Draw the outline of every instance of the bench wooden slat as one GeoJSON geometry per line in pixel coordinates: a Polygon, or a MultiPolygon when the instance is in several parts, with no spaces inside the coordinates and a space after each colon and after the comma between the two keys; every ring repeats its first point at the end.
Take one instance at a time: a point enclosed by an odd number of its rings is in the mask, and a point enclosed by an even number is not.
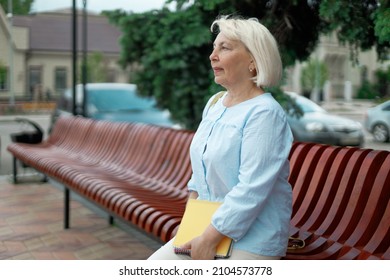
{"type": "Polygon", "coordinates": [[[323,185],[323,190],[322,190],[317,202],[316,207],[313,208],[310,215],[305,222],[305,223],[300,226],[301,230],[313,231],[319,227],[329,212],[336,194],[339,187],[342,175],[349,160],[352,155],[356,149],[352,148],[350,149],[332,149],[332,152],[337,152],[337,153],[331,162],[331,165],[326,175],[326,179],[323,185]]]}
{"type": "MultiPolygon", "coordinates": [[[[303,210],[296,209],[291,221],[295,226],[300,227],[312,216],[313,211],[320,208],[325,206],[323,205],[318,205],[323,201],[320,200],[321,194],[325,191],[324,186],[331,167],[333,163],[335,157],[340,148],[335,147],[331,147],[326,149],[315,155],[318,156],[318,161],[328,163],[326,164],[317,165],[319,167],[307,172],[311,172],[311,178],[306,180],[307,190],[301,190],[302,194],[301,204],[300,206],[303,210]]],[[[311,156],[308,160],[312,160],[311,156]]],[[[294,203],[297,204],[297,199],[294,203]]]]}

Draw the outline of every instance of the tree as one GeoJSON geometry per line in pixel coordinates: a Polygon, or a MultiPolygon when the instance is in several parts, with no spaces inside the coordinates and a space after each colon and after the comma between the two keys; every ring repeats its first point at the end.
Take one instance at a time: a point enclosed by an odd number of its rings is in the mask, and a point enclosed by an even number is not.
{"type": "Polygon", "coordinates": [[[6,65],[0,59],[0,89],[6,89],[7,87],[7,75],[8,77],[7,71],[8,73],[6,65]]]}
{"type": "Polygon", "coordinates": [[[123,12],[117,11],[109,17],[122,27],[123,35],[121,41],[122,47],[130,51],[122,51],[120,61],[124,67],[130,64],[139,64],[141,71],[137,71],[133,80],[138,86],[140,93],[146,95],[154,95],[160,106],[169,109],[173,117],[188,128],[194,128],[198,125],[203,107],[210,94],[211,76],[208,58],[211,48],[211,39],[209,30],[205,26],[203,13],[198,12],[196,7],[172,12],[167,9],[126,16],[123,12]]]}
{"type": "MultiPolygon", "coordinates": [[[[292,65],[296,60],[303,61],[307,59],[314,49],[321,34],[338,29],[343,42],[366,48],[376,46],[381,58],[385,58],[389,45],[389,37],[387,0],[379,2],[374,0],[353,1],[347,0],[288,0],[284,1],[268,0],[248,0],[244,1],[232,0],[168,0],[167,3],[176,3],[177,9],[173,12],[167,8],[139,14],[135,13],[126,13],[120,10],[105,13],[111,21],[122,29],[123,35],[121,39],[122,49],[120,61],[123,67],[130,65],[139,65],[133,81],[137,84],[142,95],[154,95],[161,106],[170,110],[174,118],[184,124],[187,128],[195,129],[200,121],[203,107],[208,98],[220,89],[214,84],[208,57],[212,50],[213,35],[209,29],[211,23],[220,14],[233,14],[257,18],[270,29],[278,41],[285,66],[292,65]]],[[[285,99],[279,90],[275,90],[275,96],[282,104],[285,99]]]]}
{"type": "Polygon", "coordinates": [[[326,65],[322,62],[317,60],[311,60],[302,68],[301,75],[301,84],[303,93],[306,97],[310,98],[312,91],[316,88],[320,90],[322,89],[325,83],[328,78],[328,73],[326,65]]]}
{"type": "MultiPolygon", "coordinates": [[[[31,6],[34,0],[12,0],[12,13],[15,15],[24,15],[28,14],[31,10],[31,6]]],[[[4,10],[6,14],[9,12],[8,9],[8,1],[10,0],[0,0],[0,4],[4,10]]]]}
{"type": "MultiPolygon", "coordinates": [[[[95,52],[88,54],[86,69],[87,75],[87,83],[91,83],[106,82],[108,81],[108,77],[107,66],[104,56],[101,52],[95,52]]],[[[82,80],[82,65],[83,67],[82,62],[80,62],[78,74],[78,81],[81,82],[82,80]]]]}

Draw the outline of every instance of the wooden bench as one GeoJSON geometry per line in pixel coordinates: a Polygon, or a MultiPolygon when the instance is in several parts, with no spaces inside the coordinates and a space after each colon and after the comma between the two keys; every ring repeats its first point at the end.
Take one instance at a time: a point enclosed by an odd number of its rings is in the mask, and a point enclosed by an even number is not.
{"type": "MultiPolygon", "coordinates": [[[[60,118],[47,140],[37,145],[14,143],[8,146],[8,150],[13,154],[15,163],[14,178],[17,182],[16,160],[20,160],[58,182],[64,185],[65,198],[64,223],[65,228],[69,228],[70,191],[77,193],[100,207],[109,213],[110,221],[115,217],[135,226],[164,243],[174,236],[183,215],[187,194],[186,185],[191,175],[191,169],[188,151],[194,132],[133,123],[114,123],[75,117],[60,118]]],[[[293,213],[291,221],[291,236],[305,242],[304,248],[290,249],[285,259],[390,259],[390,233],[389,229],[390,219],[390,152],[355,148],[345,148],[309,143],[295,143],[290,154],[291,171],[289,180],[293,188],[293,213]]]]}
{"type": "MultiPolygon", "coordinates": [[[[191,174],[191,170],[188,151],[193,132],[182,130],[177,130],[142,124],[118,123],[99,121],[78,117],[60,118],[51,135],[43,143],[34,145],[13,143],[7,149],[18,159],[65,186],[65,228],[69,228],[69,190],[73,191],[91,201],[105,210],[113,217],[119,217],[150,233],[164,242],[169,240],[180,221],[183,213],[187,195],[186,184],[191,174]]],[[[16,170],[14,181],[18,180],[16,170]]]]}

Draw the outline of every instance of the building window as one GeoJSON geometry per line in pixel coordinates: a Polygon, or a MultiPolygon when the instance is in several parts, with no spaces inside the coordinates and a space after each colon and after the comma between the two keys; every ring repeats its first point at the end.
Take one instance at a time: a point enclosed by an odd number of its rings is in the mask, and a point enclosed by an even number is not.
{"type": "Polygon", "coordinates": [[[9,78],[8,72],[8,68],[6,67],[1,67],[0,65],[0,91],[7,91],[9,87],[8,85],[9,83],[8,77],[9,78]]]}
{"type": "Polygon", "coordinates": [[[55,92],[58,94],[62,93],[67,87],[67,73],[66,68],[56,68],[55,71],[55,79],[54,83],[55,92]]]}

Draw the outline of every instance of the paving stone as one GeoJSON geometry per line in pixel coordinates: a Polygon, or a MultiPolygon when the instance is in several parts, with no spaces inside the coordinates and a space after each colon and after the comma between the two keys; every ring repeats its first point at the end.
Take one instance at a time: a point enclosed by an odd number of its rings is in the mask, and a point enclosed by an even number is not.
{"type": "Polygon", "coordinates": [[[17,185],[13,185],[4,176],[0,177],[0,259],[29,260],[73,260],[77,259],[92,260],[106,260],[133,259],[140,260],[145,259],[157,249],[161,244],[140,231],[122,223],[116,223],[113,227],[107,223],[107,216],[97,212],[88,205],[79,199],[71,201],[71,229],[63,230],[63,194],[61,189],[48,183],[32,182],[27,181],[17,185]]]}

